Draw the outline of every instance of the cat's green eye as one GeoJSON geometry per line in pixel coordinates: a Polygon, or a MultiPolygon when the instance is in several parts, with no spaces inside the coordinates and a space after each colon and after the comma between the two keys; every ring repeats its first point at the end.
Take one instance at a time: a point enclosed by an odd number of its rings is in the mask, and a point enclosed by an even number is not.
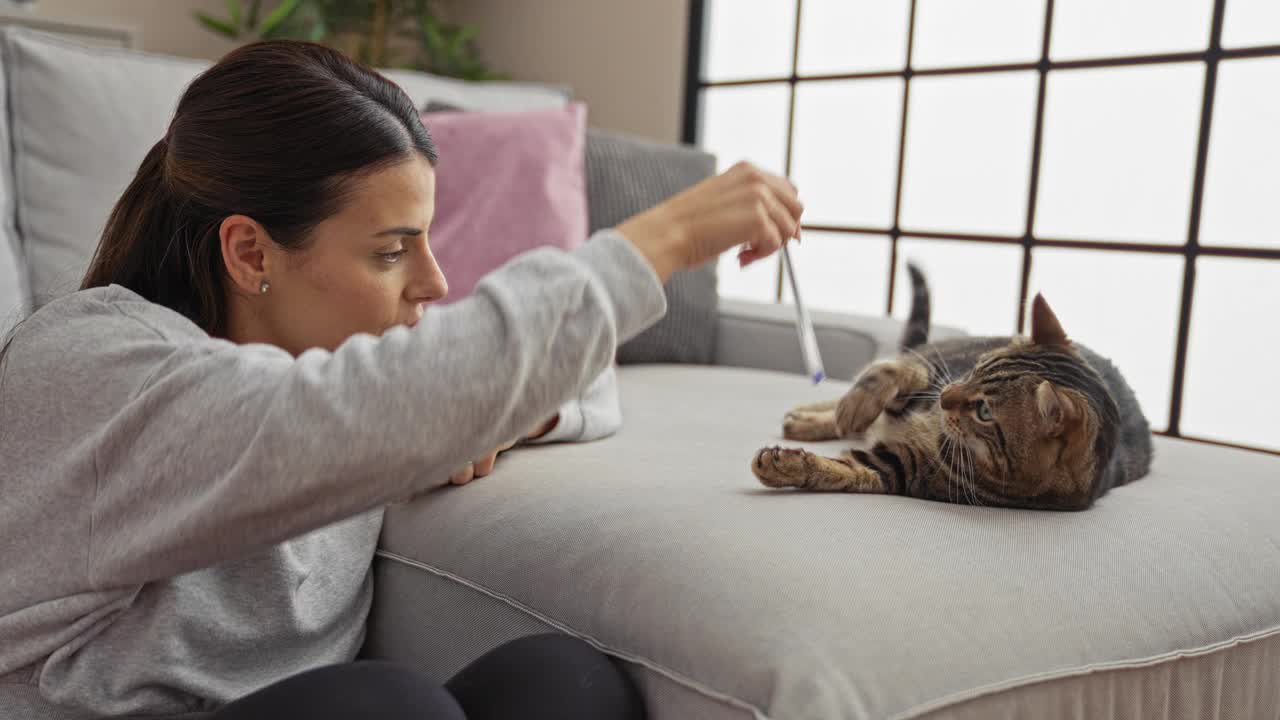
{"type": "Polygon", "coordinates": [[[984,400],[981,399],[977,401],[975,408],[975,413],[978,419],[983,422],[988,422],[992,421],[993,417],[989,404],[984,400]]]}

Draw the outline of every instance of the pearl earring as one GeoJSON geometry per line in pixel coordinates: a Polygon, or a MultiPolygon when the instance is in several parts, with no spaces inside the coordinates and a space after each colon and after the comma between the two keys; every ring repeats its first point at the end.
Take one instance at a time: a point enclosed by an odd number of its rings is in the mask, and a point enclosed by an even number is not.
{"type": "Polygon", "coordinates": [[[265,294],[270,290],[270,284],[267,280],[263,280],[260,285],[260,293],[265,294]]]}

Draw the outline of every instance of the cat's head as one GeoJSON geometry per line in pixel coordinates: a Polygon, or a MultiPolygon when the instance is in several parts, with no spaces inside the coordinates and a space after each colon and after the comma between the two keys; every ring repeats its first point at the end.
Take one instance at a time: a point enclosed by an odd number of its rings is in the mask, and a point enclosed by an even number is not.
{"type": "Polygon", "coordinates": [[[1028,506],[1085,507],[1092,502],[1099,479],[1114,450],[1119,424],[1118,409],[1103,380],[1074,347],[1047,302],[1038,294],[1032,305],[1030,338],[1016,338],[1008,345],[984,354],[965,378],[944,388],[940,397],[945,444],[962,444],[966,453],[944,452],[944,460],[954,464],[969,464],[973,481],[985,486],[986,491],[1011,499],[1023,499],[1028,506]]]}

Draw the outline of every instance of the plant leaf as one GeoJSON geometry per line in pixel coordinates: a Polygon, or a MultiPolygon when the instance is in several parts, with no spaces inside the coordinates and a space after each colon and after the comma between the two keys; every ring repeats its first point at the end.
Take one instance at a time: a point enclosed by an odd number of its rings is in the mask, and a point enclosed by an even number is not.
{"type": "Polygon", "coordinates": [[[261,0],[251,0],[251,1],[247,15],[246,24],[247,29],[252,30],[256,28],[260,10],[261,0]]]}
{"type": "Polygon", "coordinates": [[[428,53],[433,56],[441,52],[445,44],[439,28],[435,22],[424,17],[421,24],[423,33],[424,47],[428,53]]]}
{"type": "Polygon", "coordinates": [[[477,37],[479,29],[477,25],[470,24],[459,27],[457,31],[457,36],[458,42],[464,44],[473,40],[477,37]]]}
{"type": "Polygon", "coordinates": [[[321,12],[317,12],[314,16],[310,30],[308,34],[308,39],[313,42],[321,42],[329,35],[329,29],[326,23],[324,16],[321,12]]]}
{"type": "Polygon", "coordinates": [[[194,13],[196,20],[208,29],[216,33],[232,39],[238,39],[240,35],[238,29],[225,21],[212,16],[200,11],[194,13]]]}
{"type": "Polygon", "coordinates": [[[262,25],[261,32],[262,37],[267,38],[275,37],[277,32],[282,29],[284,23],[299,7],[301,0],[283,0],[280,5],[265,18],[262,25]]]}
{"type": "Polygon", "coordinates": [[[224,0],[230,16],[230,24],[235,27],[238,31],[241,26],[241,0],[224,0]]]}

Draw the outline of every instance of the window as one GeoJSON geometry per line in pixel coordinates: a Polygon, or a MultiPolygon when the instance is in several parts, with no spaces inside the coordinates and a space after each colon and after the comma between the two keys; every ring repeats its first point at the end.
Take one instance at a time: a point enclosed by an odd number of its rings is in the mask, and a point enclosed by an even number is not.
{"type": "MultiPolygon", "coordinates": [[[[1274,0],[692,0],[685,138],[715,152],[723,168],[743,158],[796,179],[806,202],[806,242],[792,249],[797,272],[814,307],[868,314],[906,316],[905,261],[920,262],[934,287],[934,320],[980,334],[1021,332],[1030,295],[1043,290],[1071,333],[1115,360],[1132,384],[1154,428],[1166,434],[1280,452],[1280,426],[1268,419],[1280,405],[1280,384],[1270,377],[1280,350],[1280,94],[1280,5],[1274,0]]],[[[770,302],[791,302],[776,259],[741,273],[730,259],[721,269],[721,294],[770,302]]]]}

